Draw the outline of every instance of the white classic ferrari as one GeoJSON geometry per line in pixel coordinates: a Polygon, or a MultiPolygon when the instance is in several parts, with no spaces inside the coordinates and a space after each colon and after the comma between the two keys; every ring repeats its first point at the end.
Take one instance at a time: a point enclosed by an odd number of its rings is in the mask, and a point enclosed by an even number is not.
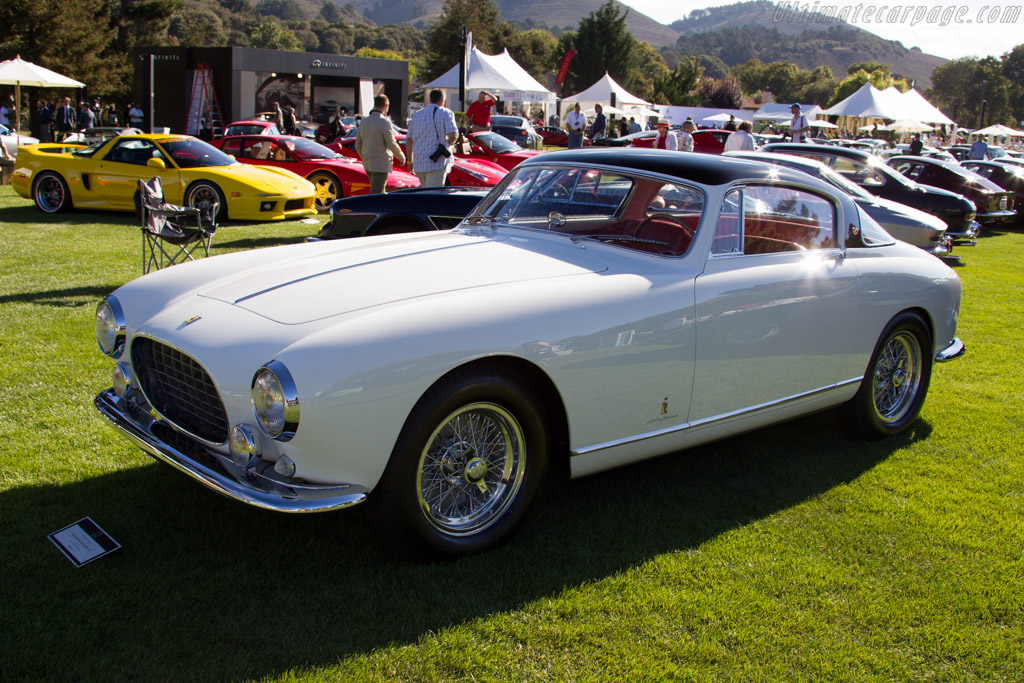
{"type": "Polygon", "coordinates": [[[920,416],[934,362],[957,358],[965,349],[955,335],[962,287],[955,273],[935,257],[892,238],[843,193],[807,174],[758,162],[657,150],[596,148],[543,154],[521,164],[454,230],[337,240],[236,253],[172,267],[123,285],[98,305],[96,331],[100,349],[115,360],[113,387],[96,396],[99,413],[132,442],[223,495],[263,508],[296,513],[336,510],[366,501],[387,538],[398,547],[451,556],[474,552],[501,540],[522,519],[552,460],[565,458],[576,477],[715,440],[824,409],[838,408],[852,431],[871,438],[903,431],[920,416]]]}

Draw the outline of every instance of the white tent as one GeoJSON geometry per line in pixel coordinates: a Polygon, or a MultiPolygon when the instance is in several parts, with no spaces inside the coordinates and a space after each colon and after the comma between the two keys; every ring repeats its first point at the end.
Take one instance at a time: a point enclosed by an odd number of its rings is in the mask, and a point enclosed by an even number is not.
{"type": "MultiPolygon", "coordinates": [[[[83,88],[85,84],[30,62],[21,59],[19,54],[13,59],[0,62],[0,84],[16,86],[16,111],[21,112],[21,87],[83,88]]],[[[17,136],[19,128],[18,122],[14,121],[10,127],[17,136]]]]}
{"type": "Polygon", "coordinates": [[[650,103],[628,92],[610,77],[607,71],[604,76],[591,86],[582,92],[562,98],[564,101],[579,102],[583,105],[594,103],[609,104],[624,109],[634,106],[648,106],[650,103]],[[611,103],[613,94],[615,101],[611,103]]]}
{"type": "MultiPolygon", "coordinates": [[[[467,100],[472,100],[480,90],[486,90],[501,99],[506,101],[553,102],[556,96],[537,81],[510,56],[506,48],[500,55],[488,55],[473,47],[467,71],[467,100]]],[[[459,91],[459,65],[457,64],[444,74],[424,86],[427,89],[438,88],[459,91]]]]}
{"type": "Polygon", "coordinates": [[[952,125],[954,122],[928,101],[917,91],[913,88],[904,93],[898,93],[905,108],[901,117],[932,124],[940,124],[952,125]]]}
{"type": "Polygon", "coordinates": [[[835,115],[865,118],[881,118],[894,120],[913,117],[903,114],[907,107],[903,103],[901,94],[894,88],[890,91],[880,91],[869,83],[865,83],[861,88],[848,97],[822,113],[826,115],[835,115]]]}
{"type": "Polygon", "coordinates": [[[995,124],[982,129],[976,130],[970,133],[971,136],[1004,136],[1017,137],[1024,136],[1024,132],[1010,128],[1001,124],[995,124]]]}

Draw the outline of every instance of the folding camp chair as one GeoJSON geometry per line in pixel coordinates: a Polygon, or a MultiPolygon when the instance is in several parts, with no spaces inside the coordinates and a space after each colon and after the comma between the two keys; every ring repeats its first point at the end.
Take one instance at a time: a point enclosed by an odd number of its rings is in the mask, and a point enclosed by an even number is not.
{"type": "Polygon", "coordinates": [[[155,177],[148,181],[139,180],[141,227],[143,242],[142,266],[144,275],[154,268],[158,269],[188,260],[194,260],[193,251],[200,246],[207,257],[217,228],[216,219],[219,208],[218,203],[202,208],[181,207],[165,203],[160,177],[155,177]]]}

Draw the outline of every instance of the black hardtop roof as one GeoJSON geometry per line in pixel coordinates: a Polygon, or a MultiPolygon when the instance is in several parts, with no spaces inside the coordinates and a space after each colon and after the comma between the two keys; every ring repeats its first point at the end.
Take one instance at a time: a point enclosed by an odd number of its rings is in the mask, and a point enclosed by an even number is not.
{"type": "Polygon", "coordinates": [[[876,155],[857,149],[828,145],[797,143],[767,143],[762,149],[773,152],[780,151],[821,154],[860,160],[866,162],[884,163],[882,159],[876,155]]]}
{"type": "Polygon", "coordinates": [[[709,185],[722,185],[741,180],[791,180],[795,182],[806,182],[806,175],[797,171],[792,172],[793,177],[784,177],[789,170],[759,162],[707,154],[643,148],[608,148],[594,147],[543,153],[524,161],[521,166],[555,163],[566,164],[597,165],[657,173],[709,185]]]}

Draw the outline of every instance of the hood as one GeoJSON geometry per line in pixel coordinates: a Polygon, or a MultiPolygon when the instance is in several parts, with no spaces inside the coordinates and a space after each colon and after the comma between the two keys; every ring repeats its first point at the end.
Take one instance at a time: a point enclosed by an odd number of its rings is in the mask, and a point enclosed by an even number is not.
{"type": "Polygon", "coordinates": [[[594,252],[571,249],[549,237],[525,242],[506,237],[487,237],[457,233],[430,233],[314,243],[286,252],[293,257],[270,261],[260,258],[253,267],[237,270],[198,289],[199,295],[231,304],[283,324],[299,324],[411,299],[451,294],[468,289],[601,272],[608,266],[588,262],[594,252]]]}
{"type": "Polygon", "coordinates": [[[241,182],[259,192],[281,192],[284,187],[293,192],[309,192],[314,189],[311,183],[300,176],[284,168],[268,166],[260,166],[245,164],[237,164],[229,166],[200,167],[182,170],[202,173],[223,178],[226,181],[241,182]]]}

